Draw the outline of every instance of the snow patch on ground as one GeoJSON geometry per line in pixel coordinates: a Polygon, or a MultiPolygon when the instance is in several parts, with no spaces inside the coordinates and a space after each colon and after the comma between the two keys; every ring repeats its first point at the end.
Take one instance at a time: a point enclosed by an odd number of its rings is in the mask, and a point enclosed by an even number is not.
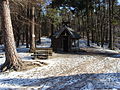
{"type": "Polygon", "coordinates": [[[116,48],[115,50],[110,50],[108,49],[108,45],[107,44],[103,46],[105,47],[98,46],[96,43],[92,43],[90,40],[90,47],[87,46],[87,40],[81,39],[79,41],[79,47],[82,48],[91,48],[89,47],[95,48],[95,49],[100,51],[103,52],[107,52],[116,53],[120,52],[120,49],[116,48]]]}

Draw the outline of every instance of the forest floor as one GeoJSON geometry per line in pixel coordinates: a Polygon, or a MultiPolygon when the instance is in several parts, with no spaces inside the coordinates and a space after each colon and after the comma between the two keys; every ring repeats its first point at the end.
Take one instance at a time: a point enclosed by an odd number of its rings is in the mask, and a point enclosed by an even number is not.
{"type": "MultiPolygon", "coordinates": [[[[114,90],[120,89],[120,52],[116,51],[109,50],[100,48],[92,47],[83,47],[82,49],[81,47],[81,52],[73,53],[53,53],[53,55],[50,59],[44,60],[39,60],[48,64],[41,67],[37,67],[26,71],[16,72],[8,72],[0,73],[0,90],[8,90],[10,89],[15,90],[19,90],[16,88],[19,88],[21,90],[30,90],[30,88],[33,90],[60,90],[58,89],[67,90],[87,90],[110,89],[116,89],[114,90]]],[[[19,54],[22,59],[23,60],[27,60],[32,61],[30,54],[30,53],[23,52],[22,47],[19,51],[19,54]]],[[[4,56],[3,54],[3,58],[0,58],[0,62],[4,61],[4,56]]],[[[23,48],[24,50],[26,49],[24,48],[23,48]]]]}

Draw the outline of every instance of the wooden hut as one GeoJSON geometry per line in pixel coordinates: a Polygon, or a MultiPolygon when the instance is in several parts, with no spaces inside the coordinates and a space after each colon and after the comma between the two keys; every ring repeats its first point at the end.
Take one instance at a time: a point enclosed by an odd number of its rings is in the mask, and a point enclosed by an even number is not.
{"type": "Polygon", "coordinates": [[[54,34],[52,38],[52,43],[53,51],[58,52],[59,51],[68,52],[73,50],[74,49],[79,47],[79,43],[80,35],[72,29],[66,26],[63,27],[58,31],[55,33],[54,34]]]}

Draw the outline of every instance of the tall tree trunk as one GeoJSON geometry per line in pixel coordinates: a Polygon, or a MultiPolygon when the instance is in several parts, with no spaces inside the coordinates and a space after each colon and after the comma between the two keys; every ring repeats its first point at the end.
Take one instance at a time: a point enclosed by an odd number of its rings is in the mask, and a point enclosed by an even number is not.
{"type": "Polygon", "coordinates": [[[4,64],[1,66],[1,70],[7,69],[11,69],[11,68],[15,70],[19,70],[22,66],[22,61],[20,61],[20,57],[19,59],[16,49],[15,42],[14,38],[12,25],[10,13],[9,2],[9,0],[2,0],[2,12],[3,18],[2,16],[3,20],[3,23],[2,21],[3,24],[2,23],[3,26],[4,39],[5,51],[6,60],[4,64]]]}
{"type": "MultiPolygon", "coordinates": [[[[26,42],[26,48],[29,48],[29,29],[30,25],[28,24],[26,24],[25,27],[26,31],[25,29],[26,42]]],[[[26,4],[26,17],[29,19],[30,8],[29,10],[30,7],[29,4],[26,4]]]]}
{"type": "Polygon", "coordinates": [[[35,46],[35,16],[34,18],[35,14],[35,7],[33,5],[32,10],[32,22],[31,33],[31,37],[30,48],[30,52],[34,52],[35,46]]]}
{"type": "Polygon", "coordinates": [[[29,48],[29,36],[28,32],[29,28],[29,25],[26,25],[26,31],[25,29],[26,39],[26,48],[29,48]]]}
{"type": "Polygon", "coordinates": [[[20,36],[20,31],[19,27],[17,27],[18,31],[17,29],[17,36],[16,47],[18,48],[20,44],[21,34],[20,36]]]}
{"type": "Polygon", "coordinates": [[[111,22],[112,18],[112,13],[111,4],[111,0],[109,0],[109,47],[112,51],[113,47],[113,35],[112,24],[112,20],[111,22]]]}
{"type": "Polygon", "coordinates": [[[104,47],[105,37],[105,28],[106,20],[105,22],[106,14],[106,1],[104,0],[103,3],[104,4],[103,11],[104,12],[102,21],[101,24],[102,22],[101,31],[101,47],[104,47]]]}
{"type": "MultiPolygon", "coordinates": [[[[82,34],[83,39],[85,35],[84,25],[85,27],[84,20],[84,16],[82,14],[82,20],[81,18],[82,25],[83,27],[81,28],[82,34]]],[[[82,11],[81,10],[81,12],[82,12],[82,11]]]]}
{"type": "Polygon", "coordinates": [[[90,15],[91,21],[91,29],[90,27],[91,31],[91,40],[93,44],[95,41],[95,36],[94,38],[95,34],[94,28],[93,15],[93,10],[91,10],[91,17],[90,15]]]}
{"type": "Polygon", "coordinates": [[[39,18],[37,19],[38,21],[37,22],[41,25],[37,26],[39,31],[38,34],[38,39],[39,37],[38,41],[39,39],[39,44],[41,44],[41,33],[42,25],[41,27],[42,22],[41,15],[41,10],[38,10],[39,14],[38,12],[39,18]]]}
{"type": "Polygon", "coordinates": [[[90,46],[90,38],[89,34],[90,36],[89,25],[89,0],[86,0],[86,6],[87,18],[87,29],[86,27],[87,31],[86,29],[87,39],[87,46],[90,46]]]}
{"type": "Polygon", "coordinates": [[[95,6],[94,4],[95,8],[95,12],[96,10],[95,15],[95,41],[98,46],[99,46],[99,42],[98,31],[98,13],[97,6],[97,2],[95,0],[95,6]]]}
{"type": "Polygon", "coordinates": [[[39,44],[41,44],[41,25],[40,23],[39,32],[39,44]]]}
{"type": "MultiPolygon", "coordinates": [[[[53,39],[52,41],[54,30],[54,24],[53,26],[54,20],[52,18],[51,23],[51,47],[53,47],[53,39]]],[[[54,6],[53,3],[51,8],[54,9],[54,6]]]]}
{"type": "Polygon", "coordinates": [[[25,32],[23,32],[22,35],[22,45],[24,45],[25,37],[25,32]]]}

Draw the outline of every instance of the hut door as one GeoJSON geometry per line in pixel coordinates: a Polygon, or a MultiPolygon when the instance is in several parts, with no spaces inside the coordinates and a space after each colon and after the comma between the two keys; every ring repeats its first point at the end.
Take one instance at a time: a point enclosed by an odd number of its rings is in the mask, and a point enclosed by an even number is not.
{"type": "Polygon", "coordinates": [[[68,37],[66,36],[64,36],[63,41],[63,50],[64,52],[68,52],[68,37]]]}

